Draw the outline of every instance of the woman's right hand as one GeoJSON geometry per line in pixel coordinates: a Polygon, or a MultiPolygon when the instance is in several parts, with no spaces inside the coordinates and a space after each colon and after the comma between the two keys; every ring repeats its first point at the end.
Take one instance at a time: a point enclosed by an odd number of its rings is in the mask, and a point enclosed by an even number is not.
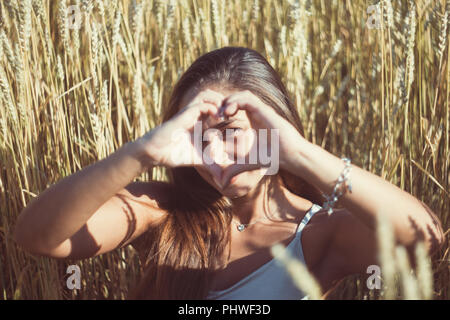
{"type": "MultiPolygon", "coordinates": [[[[198,93],[195,97],[172,118],[153,129],[138,139],[143,149],[145,162],[150,166],[162,166],[173,167],[202,165],[200,166],[209,166],[203,161],[202,154],[202,149],[197,148],[194,144],[194,125],[209,115],[218,120],[218,111],[225,97],[220,93],[207,89],[198,93]]],[[[214,165],[209,165],[210,170],[215,172],[214,165]]],[[[202,127],[200,127],[200,136],[202,140],[202,127]]]]}

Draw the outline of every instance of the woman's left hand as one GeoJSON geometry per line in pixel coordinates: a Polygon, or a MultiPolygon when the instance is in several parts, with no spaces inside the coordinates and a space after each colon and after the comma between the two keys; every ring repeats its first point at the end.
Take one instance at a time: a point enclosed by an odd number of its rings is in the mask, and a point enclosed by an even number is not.
{"type": "MultiPolygon", "coordinates": [[[[279,167],[289,171],[296,166],[297,158],[300,154],[303,143],[309,143],[294,126],[281,116],[271,107],[263,102],[254,94],[250,90],[235,93],[225,98],[222,106],[219,110],[219,115],[230,117],[234,115],[240,110],[244,110],[251,122],[252,129],[255,129],[260,137],[259,129],[267,129],[268,138],[265,140],[269,143],[261,143],[257,141],[258,154],[261,154],[260,148],[265,148],[264,152],[271,157],[275,155],[276,159],[271,159],[271,161],[278,161],[279,167]]],[[[222,185],[226,186],[232,177],[244,171],[258,167],[267,167],[268,163],[261,163],[259,160],[256,165],[242,165],[234,164],[225,169],[222,175],[222,185]]],[[[271,172],[270,174],[276,174],[276,172],[271,172]]]]}

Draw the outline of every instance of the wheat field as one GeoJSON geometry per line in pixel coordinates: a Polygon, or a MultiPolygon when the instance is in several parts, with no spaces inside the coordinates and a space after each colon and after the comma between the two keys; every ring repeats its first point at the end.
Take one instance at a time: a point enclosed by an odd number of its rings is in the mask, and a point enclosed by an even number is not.
{"type": "MultiPolygon", "coordinates": [[[[173,87],[182,72],[199,56],[214,49],[226,46],[244,46],[260,51],[280,74],[298,108],[307,139],[325,148],[337,156],[348,156],[357,165],[384,178],[426,203],[440,218],[446,237],[446,245],[430,260],[419,245],[417,268],[412,273],[403,248],[395,248],[389,239],[389,228],[380,222],[381,262],[384,288],[370,291],[362,278],[354,276],[346,278],[329,296],[336,299],[450,299],[449,227],[450,223],[450,180],[449,121],[450,81],[448,40],[450,0],[381,1],[363,0],[227,0],[141,0],[1,0],[0,7],[0,299],[124,299],[139,279],[141,267],[136,252],[131,248],[124,248],[95,258],[78,261],[59,261],[30,255],[15,245],[12,234],[17,217],[30,200],[52,184],[110,154],[123,144],[139,137],[158,124],[173,87]],[[66,285],[68,265],[77,264],[81,271],[81,289],[69,290],[66,285]]],[[[295,282],[307,287],[314,297],[320,297],[320,289],[292,267],[295,282]]],[[[156,168],[136,179],[143,181],[165,179],[163,168],[156,168]]],[[[294,264],[278,249],[279,258],[294,264]]]]}

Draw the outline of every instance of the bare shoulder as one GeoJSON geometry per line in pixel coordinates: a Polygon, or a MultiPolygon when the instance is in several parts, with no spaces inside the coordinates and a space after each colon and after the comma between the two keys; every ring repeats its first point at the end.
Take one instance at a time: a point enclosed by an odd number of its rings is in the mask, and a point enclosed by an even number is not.
{"type": "Polygon", "coordinates": [[[325,210],[321,210],[315,214],[304,230],[303,249],[306,263],[308,267],[319,281],[322,287],[326,289],[332,288],[338,281],[342,280],[345,276],[353,274],[365,274],[368,266],[376,263],[376,236],[375,231],[346,208],[334,209],[333,214],[329,215],[325,210]]]}
{"type": "Polygon", "coordinates": [[[337,236],[342,230],[343,226],[351,227],[351,225],[355,226],[355,218],[346,208],[335,209],[330,216],[325,209],[318,211],[311,219],[309,223],[305,226],[302,237],[302,244],[305,261],[309,269],[319,282],[322,288],[326,291],[333,287],[337,281],[341,280],[345,275],[345,256],[335,249],[337,236]]]}
{"type": "Polygon", "coordinates": [[[302,233],[302,244],[305,261],[310,269],[314,269],[323,259],[326,255],[338,227],[338,226],[347,214],[345,209],[334,210],[333,214],[329,216],[325,208],[317,211],[305,227],[302,233]]]}

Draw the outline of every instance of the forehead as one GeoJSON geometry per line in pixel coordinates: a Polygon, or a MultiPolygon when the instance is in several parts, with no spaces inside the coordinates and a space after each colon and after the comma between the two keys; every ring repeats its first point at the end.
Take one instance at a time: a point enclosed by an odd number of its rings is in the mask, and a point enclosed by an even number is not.
{"type": "Polygon", "coordinates": [[[198,88],[194,88],[188,89],[184,95],[183,96],[180,102],[180,108],[184,107],[186,105],[193,99],[202,91],[211,90],[221,94],[225,97],[226,97],[234,93],[236,93],[243,90],[238,89],[222,87],[223,86],[218,86],[210,85],[212,86],[207,86],[199,90],[198,88]]]}

